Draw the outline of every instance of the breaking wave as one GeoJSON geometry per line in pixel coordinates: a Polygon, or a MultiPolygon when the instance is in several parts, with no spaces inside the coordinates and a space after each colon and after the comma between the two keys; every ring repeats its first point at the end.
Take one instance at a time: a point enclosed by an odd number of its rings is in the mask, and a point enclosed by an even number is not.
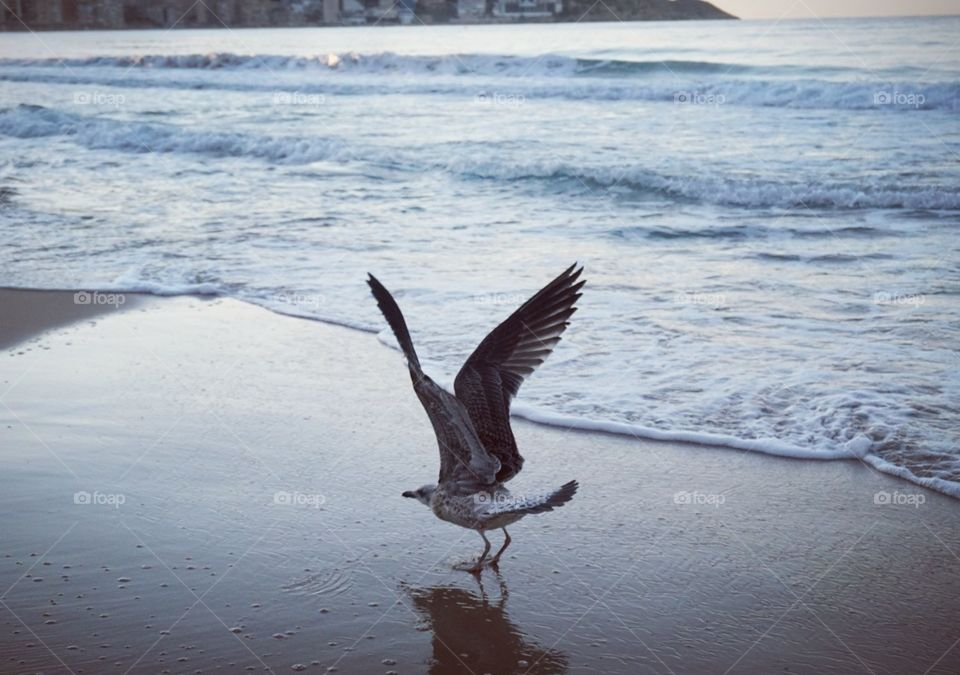
{"type": "Polygon", "coordinates": [[[299,91],[363,96],[374,88],[381,93],[456,95],[481,93],[495,79],[499,91],[536,98],[659,101],[712,105],[720,104],[797,109],[842,109],[900,113],[921,110],[960,111],[960,84],[953,82],[922,83],[908,78],[909,72],[872,72],[874,78],[890,74],[887,80],[857,81],[829,79],[837,68],[786,66],[763,67],[723,62],[670,60],[632,61],[577,58],[557,55],[525,56],[470,54],[435,56],[348,53],[313,56],[214,54],[156,55],[70,59],[0,59],[0,80],[70,84],[95,84],[128,88],[151,87],[269,91],[278,89],[277,77],[283,78],[283,86],[295,85],[299,91]],[[242,80],[211,76],[211,72],[247,74],[242,80]]]}
{"type": "Polygon", "coordinates": [[[583,167],[560,163],[514,163],[470,158],[433,161],[407,154],[385,153],[330,137],[265,136],[245,133],[185,129],[176,125],[122,121],[106,117],[83,116],[29,104],[0,111],[0,135],[18,138],[67,137],[82,147],[138,153],[181,153],[218,157],[249,158],[276,164],[302,164],[319,161],[363,161],[408,171],[437,170],[467,178],[513,182],[525,179],[593,187],[613,187],[665,198],[751,208],[852,209],[877,208],[883,209],[960,210],[960,190],[907,185],[901,180],[894,184],[813,184],[772,180],[765,178],[729,178],[717,176],[668,175],[640,167],[605,166],[583,167]]]}
{"type": "Polygon", "coordinates": [[[218,157],[247,157],[278,163],[306,163],[315,161],[346,158],[345,144],[337,139],[315,137],[307,139],[250,135],[237,132],[194,131],[171,125],[125,122],[103,117],[93,117],[64,113],[40,106],[22,105],[0,112],[0,134],[18,138],[34,138],[58,136],[70,137],[75,143],[90,149],[106,149],[138,153],[187,153],[208,155],[218,157]]]}
{"type": "Polygon", "coordinates": [[[125,56],[119,57],[93,57],[74,59],[0,59],[0,66],[68,67],[72,68],[95,67],[174,69],[199,69],[294,70],[317,69],[372,72],[393,72],[397,71],[520,76],[551,74],[563,75],[578,74],[612,74],[625,76],[652,73],[725,73],[754,71],[755,67],[739,64],[703,61],[669,60],[635,61],[576,58],[558,55],[526,56],[485,54],[404,55],[387,52],[368,54],[351,52],[341,54],[331,53],[312,56],[250,55],[230,53],[125,56]]]}

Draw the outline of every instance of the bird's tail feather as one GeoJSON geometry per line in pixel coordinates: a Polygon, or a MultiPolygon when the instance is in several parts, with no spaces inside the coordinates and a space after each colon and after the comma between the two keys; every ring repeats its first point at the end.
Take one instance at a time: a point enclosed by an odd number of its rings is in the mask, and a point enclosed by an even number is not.
{"type": "Polygon", "coordinates": [[[390,293],[373,275],[369,273],[367,281],[382,313],[386,319],[408,361],[409,366],[418,372],[421,370],[419,362],[411,337],[401,310],[390,293]]]}
{"type": "Polygon", "coordinates": [[[579,485],[576,480],[572,480],[550,493],[533,497],[513,497],[509,499],[492,505],[486,511],[488,515],[515,514],[534,514],[552,511],[570,501],[577,492],[579,485]]]}

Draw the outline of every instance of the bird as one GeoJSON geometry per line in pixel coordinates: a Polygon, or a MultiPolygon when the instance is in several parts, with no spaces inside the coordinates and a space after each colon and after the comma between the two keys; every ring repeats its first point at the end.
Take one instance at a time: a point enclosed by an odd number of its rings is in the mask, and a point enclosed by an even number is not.
{"type": "Polygon", "coordinates": [[[495,568],[512,540],[506,528],[529,514],[549,512],[571,500],[580,486],[575,479],[542,494],[521,496],[512,494],[505,485],[521,471],[524,463],[510,425],[510,404],[524,381],[555,348],[575,311],[585,280],[579,280],[584,268],[575,263],[525,302],[482,340],[457,373],[452,394],[424,373],[401,310],[392,295],[371,273],[366,280],[404,355],[415,392],[427,414],[437,438],[440,460],[438,481],[401,494],[428,506],[438,519],[479,532],[485,549],[468,571],[479,575],[492,548],[486,531],[501,529],[505,541],[489,562],[495,568]]]}

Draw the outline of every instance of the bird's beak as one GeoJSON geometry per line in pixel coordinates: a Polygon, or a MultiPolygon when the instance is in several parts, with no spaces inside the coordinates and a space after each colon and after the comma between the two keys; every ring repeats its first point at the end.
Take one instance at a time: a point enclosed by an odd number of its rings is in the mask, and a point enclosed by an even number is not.
{"type": "Polygon", "coordinates": [[[402,494],[403,497],[410,498],[416,498],[416,495],[411,491],[404,491],[402,494]]]}

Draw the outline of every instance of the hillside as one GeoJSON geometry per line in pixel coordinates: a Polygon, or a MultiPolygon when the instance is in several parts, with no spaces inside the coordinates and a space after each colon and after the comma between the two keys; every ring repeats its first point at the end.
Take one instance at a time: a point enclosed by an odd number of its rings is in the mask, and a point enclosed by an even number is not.
{"type": "Polygon", "coordinates": [[[593,0],[567,0],[562,19],[571,20],[609,21],[614,20],[692,20],[735,19],[738,18],[703,0],[604,0],[600,3],[593,0]]]}

